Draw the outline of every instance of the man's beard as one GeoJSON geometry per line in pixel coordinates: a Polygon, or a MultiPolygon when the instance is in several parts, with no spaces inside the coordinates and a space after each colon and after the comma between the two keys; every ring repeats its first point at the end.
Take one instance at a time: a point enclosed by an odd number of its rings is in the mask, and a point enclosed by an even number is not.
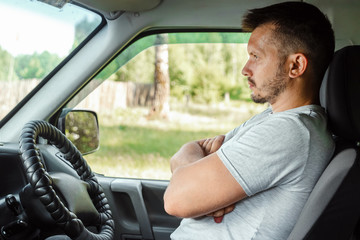
{"type": "MultiPolygon", "coordinates": [[[[255,95],[253,92],[251,95],[251,99],[256,103],[262,103],[262,104],[267,102],[271,104],[275,102],[277,97],[286,89],[286,75],[280,71],[280,67],[274,78],[271,80],[264,86],[263,86],[260,90],[267,95],[263,95],[265,96],[255,95]]],[[[248,80],[251,83],[256,87],[256,84],[254,80],[249,77],[248,80]]]]}

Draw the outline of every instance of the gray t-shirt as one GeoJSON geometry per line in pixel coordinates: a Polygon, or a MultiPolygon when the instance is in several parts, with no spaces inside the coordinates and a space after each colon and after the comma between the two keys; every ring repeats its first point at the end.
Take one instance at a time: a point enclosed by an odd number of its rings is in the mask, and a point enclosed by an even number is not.
{"type": "Polygon", "coordinates": [[[171,235],[171,239],[203,239],[208,240],[215,239],[258,240],[272,239],[276,240],[287,239],[309,195],[318,179],[328,163],[334,151],[334,142],[327,128],[326,114],[320,106],[314,105],[309,105],[274,114],[270,108],[252,118],[227,134],[224,143],[217,152],[221,160],[249,197],[242,200],[237,203],[234,211],[225,215],[222,223],[215,223],[212,217],[202,217],[194,219],[183,219],[178,229],[171,235]]]}

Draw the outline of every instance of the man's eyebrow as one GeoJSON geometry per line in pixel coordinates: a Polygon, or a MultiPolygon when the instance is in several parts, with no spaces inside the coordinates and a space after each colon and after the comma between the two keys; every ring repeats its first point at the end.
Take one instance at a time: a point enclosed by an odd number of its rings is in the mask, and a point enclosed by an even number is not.
{"type": "Polygon", "coordinates": [[[266,51],[263,50],[265,49],[257,45],[256,46],[252,46],[249,50],[249,54],[251,53],[257,55],[266,55],[266,51]]]}
{"type": "Polygon", "coordinates": [[[253,49],[249,52],[247,53],[251,56],[256,55],[258,56],[263,54],[263,52],[259,50],[255,50],[253,49]]]}

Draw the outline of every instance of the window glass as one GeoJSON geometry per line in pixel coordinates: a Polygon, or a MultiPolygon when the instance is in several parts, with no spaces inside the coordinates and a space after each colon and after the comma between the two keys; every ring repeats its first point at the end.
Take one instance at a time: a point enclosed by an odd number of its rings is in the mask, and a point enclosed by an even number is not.
{"type": "MultiPolygon", "coordinates": [[[[53,6],[41,1],[17,0],[0,0],[0,61],[1,65],[0,72],[0,121],[8,113],[43,79],[74,49],[103,21],[99,15],[72,4],[68,3],[63,6],[53,6]]],[[[67,2],[65,1],[45,1],[54,3],[67,2]]]]}
{"type": "Polygon", "coordinates": [[[169,164],[169,159],[186,142],[215,136],[220,134],[224,134],[242,123],[252,115],[264,110],[266,106],[252,103],[250,99],[250,91],[241,71],[248,57],[246,49],[249,33],[170,33],[148,36],[140,39],[132,44],[99,73],[89,85],[69,103],[68,107],[94,110],[98,113],[100,129],[100,150],[85,157],[94,171],[108,176],[121,177],[160,179],[169,179],[171,175],[169,164]],[[95,89],[91,94],[84,98],[91,89],[95,89]]]}

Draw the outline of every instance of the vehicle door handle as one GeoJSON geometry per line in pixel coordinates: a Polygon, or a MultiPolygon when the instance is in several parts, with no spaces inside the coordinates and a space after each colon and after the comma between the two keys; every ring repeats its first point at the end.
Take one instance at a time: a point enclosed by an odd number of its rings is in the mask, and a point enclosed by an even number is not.
{"type": "Polygon", "coordinates": [[[115,179],[111,184],[111,190],[114,192],[127,193],[130,198],[135,210],[135,214],[137,218],[142,236],[144,240],[150,240],[154,239],[149,218],[145,204],[142,192],[142,184],[140,180],[128,179],[115,179]]]}

